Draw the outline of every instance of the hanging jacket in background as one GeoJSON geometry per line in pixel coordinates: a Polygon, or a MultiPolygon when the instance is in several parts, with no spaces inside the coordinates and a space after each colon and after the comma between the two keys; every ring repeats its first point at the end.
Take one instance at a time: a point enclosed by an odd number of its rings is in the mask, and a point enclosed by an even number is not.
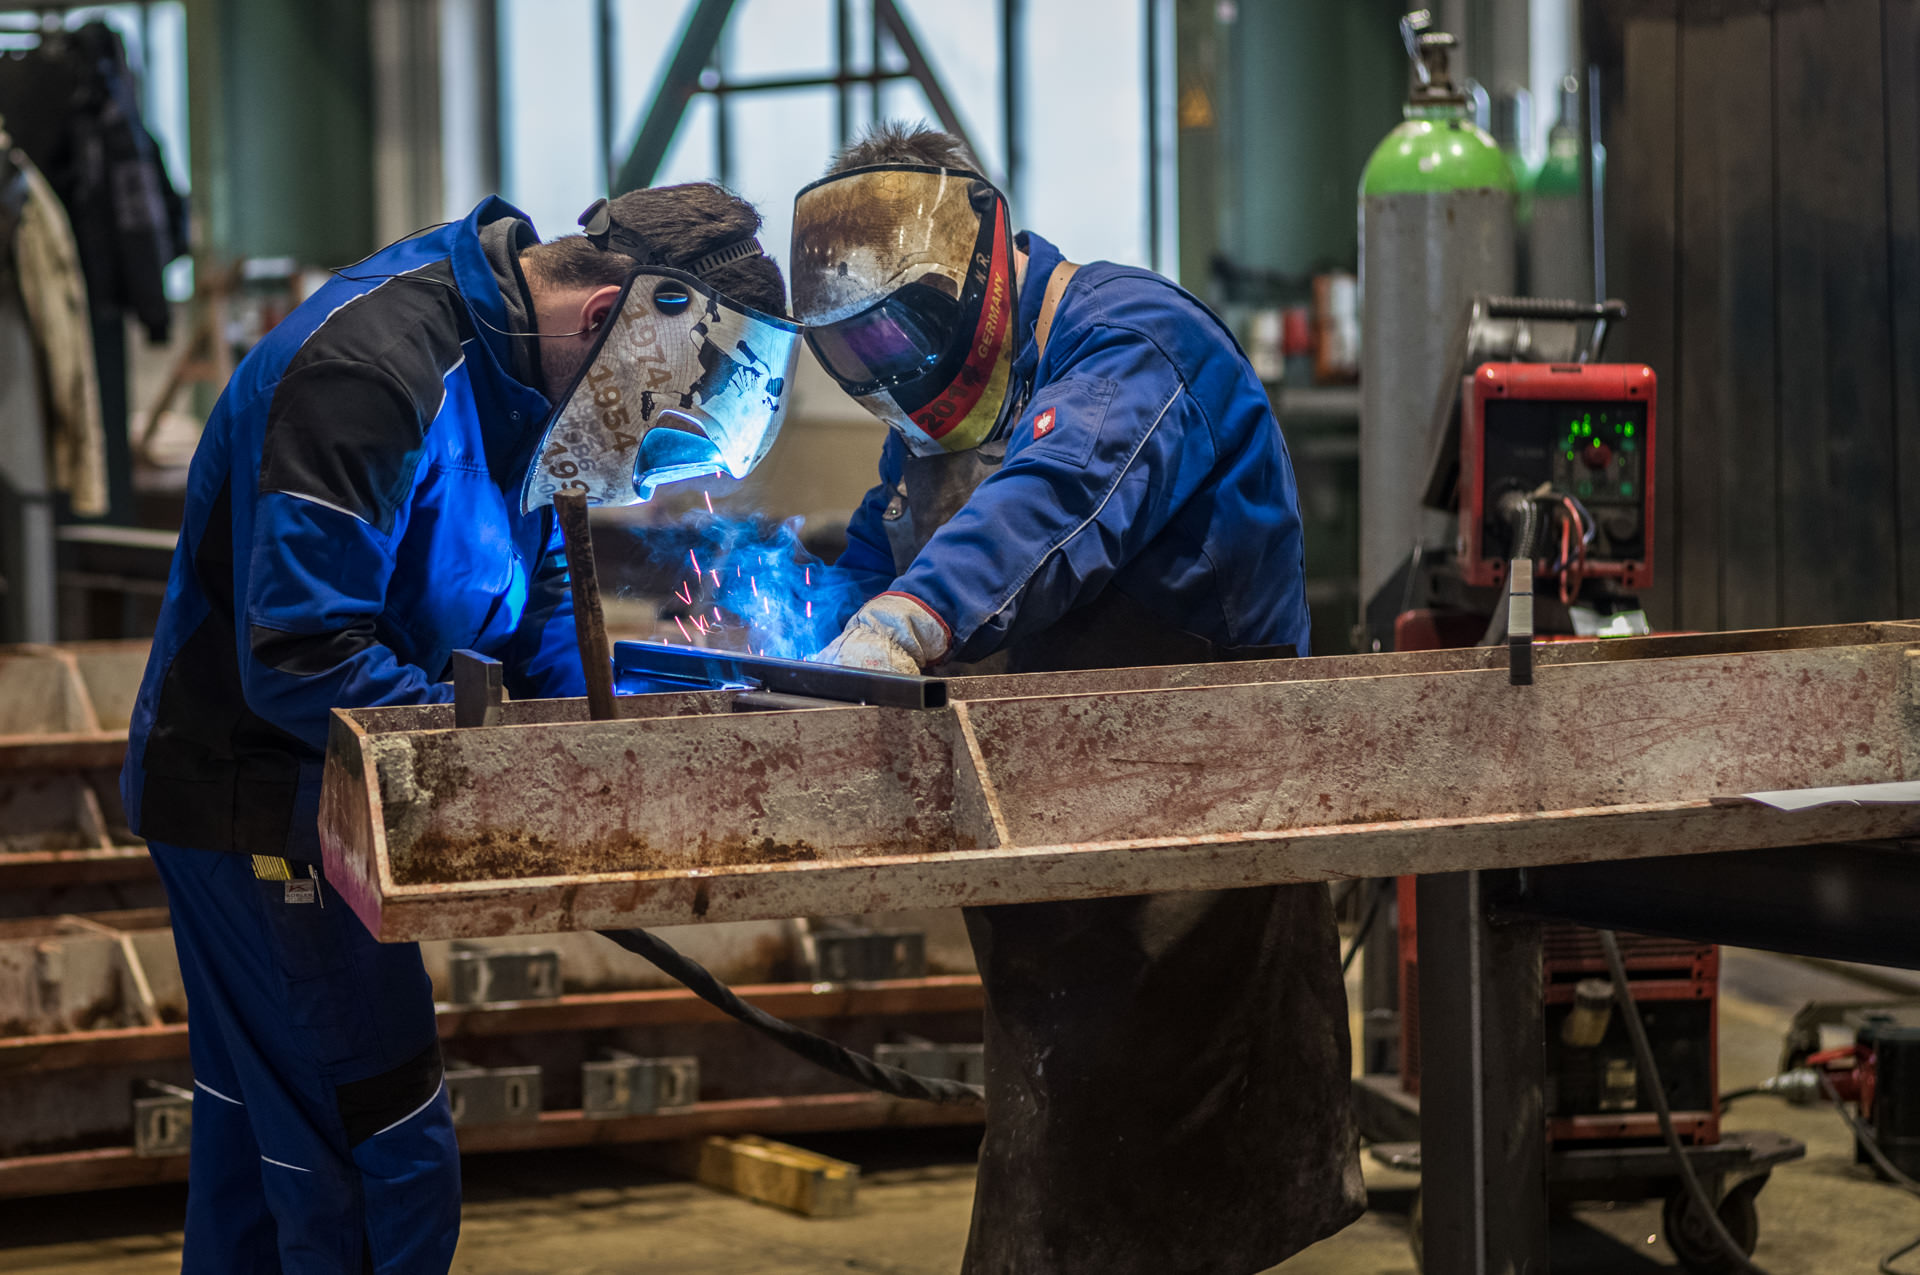
{"type": "Polygon", "coordinates": [[[161,270],[188,249],[185,203],[170,182],[140,112],[138,82],[128,64],[122,39],[108,25],[95,21],[70,32],[49,32],[38,47],[0,60],[0,117],[18,145],[40,169],[67,211],[86,276],[88,300],[96,316],[131,311],[157,344],[167,340],[171,316],[164,292],[161,270]]]}
{"type": "MultiPolygon", "coordinates": [[[[53,489],[67,493],[74,513],[84,517],[102,516],[108,509],[104,432],[84,279],[75,240],[64,209],[40,171],[16,148],[6,156],[25,182],[25,194],[10,244],[13,265],[46,392],[48,457],[53,489]]],[[[6,152],[7,136],[0,132],[0,152],[6,152]]]]}

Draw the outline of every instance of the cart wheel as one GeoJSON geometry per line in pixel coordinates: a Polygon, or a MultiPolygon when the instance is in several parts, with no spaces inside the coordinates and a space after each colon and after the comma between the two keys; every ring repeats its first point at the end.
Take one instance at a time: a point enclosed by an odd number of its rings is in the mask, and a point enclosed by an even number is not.
{"type": "MultiPolygon", "coordinates": [[[[1682,1188],[1666,1198],[1662,1211],[1667,1242],[1682,1266],[1696,1275],[1728,1275],[1741,1269],[1725,1251],[1687,1192],[1682,1188]]],[[[1757,1245],[1759,1223],[1755,1198],[1767,1180],[1765,1174],[1741,1182],[1723,1198],[1716,1209],[1719,1219],[1738,1244],[1743,1254],[1750,1256],[1757,1245]]]]}
{"type": "Polygon", "coordinates": [[[1422,1226],[1423,1214],[1423,1192],[1416,1189],[1409,1213],[1409,1242],[1416,1272],[1424,1271],[1424,1260],[1422,1226]]]}

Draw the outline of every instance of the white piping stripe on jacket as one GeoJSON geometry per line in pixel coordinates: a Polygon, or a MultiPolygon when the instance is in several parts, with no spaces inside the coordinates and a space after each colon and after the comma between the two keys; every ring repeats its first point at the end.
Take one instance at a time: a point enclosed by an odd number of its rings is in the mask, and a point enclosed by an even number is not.
{"type": "Polygon", "coordinates": [[[276,1160],[263,1155],[259,1157],[263,1162],[280,1167],[303,1173],[311,1173],[312,1170],[276,1160]]]}
{"type": "Polygon", "coordinates": [[[371,1137],[377,1137],[409,1121],[424,1111],[437,1100],[445,1086],[444,1076],[433,1094],[428,1099],[406,1115],[374,1133],[371,1137]]]}
{"type": "Polygon", "coordinates": [[[371,523],[363,516],[332,502],[310,494],[293,491],[282,491],[268,494],[282,494],[298,500],[306,501],[342,514],[371,527],[371,523]]]}
{"type": "Polygon", "coordinates": [[[197,1079],[194,1082],[195,1087],[206,1092],[214,1097],[237,1106],[245,1106],[241,1101],[224,1094],[197,1079]]]}

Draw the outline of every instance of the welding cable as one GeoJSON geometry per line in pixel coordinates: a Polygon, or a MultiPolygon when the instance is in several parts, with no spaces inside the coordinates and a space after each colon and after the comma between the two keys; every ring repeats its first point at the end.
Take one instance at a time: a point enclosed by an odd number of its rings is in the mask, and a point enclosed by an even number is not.
{"type": "Polygon", "coordinates": [[[1374,880],[1372,893],[1355,933],[1352,943],[1341,962],[1341,973],[1345,975],[1358,955],[1377,917],[1388,890],[1394,883],[1389,877],[1374,880]]]}
{"type": "Polygon", "coordinates": [[[1735,1269],[1752,1275],[1767,1275],[1764,1269],[1754,1264],[1728,1230],[1700,1182],[1674,1128],[1670,1106],[1638,1007],[1633,998],[1616,937],[1612,930],[1597,929],[1612,981],[1613,993],[1630,1036],[1646,1090],[1652,1098],[1662,1135],[1675,1161],[1688,1196],[1735,1269]]]}
{"type": "MultiPolygon", "coordinates": [[[[1852,1131],[1858,1143],[1891,1182],[1911,1194],[1920,1197],[1920,1183],[1893,1164],[1881,1148],[1874,1133],[1847,1107],[1825,1072],[1817,1072],[1821,1091],[1852,1131]]],[[[1893,1270],[1892,1263],[1908,1254],[1920,1249],[1920,1236],[1881,1258],[1878,1268],[1882,1275],[1901,1275],[1893,1270]]]]}
{"type": "Polygon", "coordinates": [[[606,938],[649,961],[714,1007],[768,1037],[795,1054],[835,1074],[875,1090],[898,1097],[935,1102],[985,1102],[984,1090],[979,1086],[941,1078],[922,1077],[872,1059],[780,1019],[746,1002],[702,965],[683,954],[652,933],[641,929],[599,931],[606,938]]]}

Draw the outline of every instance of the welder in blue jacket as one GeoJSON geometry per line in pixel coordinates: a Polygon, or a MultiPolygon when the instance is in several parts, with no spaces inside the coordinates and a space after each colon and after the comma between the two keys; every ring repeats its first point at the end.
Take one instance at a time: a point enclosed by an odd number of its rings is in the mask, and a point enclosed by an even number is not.
{"type": "MultiPolygon", "coordinates": [[[[840,569],[868,597],[820,659],[904,672],[961,664],[1023,672],[1304,655],[1308,640],[1300,522],[1291,462],[1262,386],[1218,318],[1167,279],[1104,261],[1076,267],[1037,234],[1014,235],[1006,203],[956,138],[922,129],[886,125],[855,144],[796,201],[792,275],[795,311],[819,360],[847,392],[892,427],[880,458],[880,480],[853,517],[840,569]]],[[[1328,893],[1317,884],[968,909],[966,920],[985,986],[988,1118],[966,1264],[968,1275],[1261,1271],[1350,1222],[1364,1206],[1348,1092],[1348,1025],[1328,893]]]]}
{"type": "Polygon", "coordinates": [[[704,184],[632,193],[589,210],[586,233],[543,243],[517,210],[488,198],[463,220],[404,241],[342,271],[274,328],[242,361],[212,414],[190,468],[185,519],[149,664],[133,716],[122,794],[165,884],[190,1013],[195,1096],[184,1272],[417,1275],[449,1269],[459,1228],[459,1170],[429,982],[414,944],[376,944],[323,874],[316,821],[322,755],[333,707],[447,702],[451,653],[465,647],[502,661],[515,698],[585,692],[551,495],[577,489],[597,504],[634,503],[663,480],[722,471],[742,477],[765,453],[781,420],[798,330],[786,320],[781,272],[758,248],[756,211],[720,188],[704,184]]]}

